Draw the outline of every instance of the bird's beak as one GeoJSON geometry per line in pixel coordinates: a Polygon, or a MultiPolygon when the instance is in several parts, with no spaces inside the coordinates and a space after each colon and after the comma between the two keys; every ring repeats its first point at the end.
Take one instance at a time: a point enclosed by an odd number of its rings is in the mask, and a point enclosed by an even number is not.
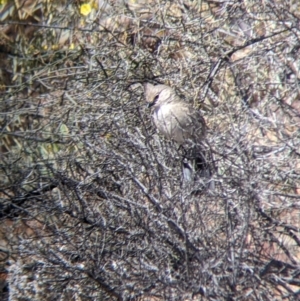
{"type": "Polygon", "coordinates": [[[148,103],[148,108],[150,108],[156,104],[158,100],[159,96],[159,94],[157,94],[153,100],[153,101],[148,103]]]}

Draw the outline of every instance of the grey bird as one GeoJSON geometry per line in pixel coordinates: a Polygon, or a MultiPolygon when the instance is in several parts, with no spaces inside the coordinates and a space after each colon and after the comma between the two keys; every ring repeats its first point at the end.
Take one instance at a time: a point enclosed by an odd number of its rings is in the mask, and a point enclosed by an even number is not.
{"type": "Polygon", "coordinates": [[[179,145],[185,148],[186,152],[183,159],[183,176],[184,180],[189,181],[195,180],[195,176],[200,175],[200,177],[210,177],[211,173],[206,158],[207,157],[206,153],[201,146],[206,134],[206,123],[200,112],[195,109],[189,104],[181,99],[171,87],[164,85],[153,85],[147,82],[144,86],[145,101],[146,100],[149,106],[154,108],[152,116],[155,125],[160,133],[164,135],[168,139],[176,141],[179,145]]]}

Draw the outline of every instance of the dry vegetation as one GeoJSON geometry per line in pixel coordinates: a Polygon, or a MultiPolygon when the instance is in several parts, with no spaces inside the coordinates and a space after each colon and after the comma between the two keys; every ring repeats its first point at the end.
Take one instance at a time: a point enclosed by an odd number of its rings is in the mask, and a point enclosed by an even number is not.
{"type": "Polygon", "coordinates": [[[1,0],[0,5],[0,104],[1,110],[0,181],[0,287],[2,300],[129,300],[299,300],[300,290],[300,63],[300,0],[197,1],[119,0],[89,2],[73,1],[19,0],[9,1],[1,0]],[[176,145],[160,136],[152,126],[149,112],[144,103],[141,82],[168,83],[187,101],[202,110],[209,127],[206,145],[213,155],[215,190],[198,194],[192,193],[198,187],[182,187],[180,166],[181,154],[176,145]]]}

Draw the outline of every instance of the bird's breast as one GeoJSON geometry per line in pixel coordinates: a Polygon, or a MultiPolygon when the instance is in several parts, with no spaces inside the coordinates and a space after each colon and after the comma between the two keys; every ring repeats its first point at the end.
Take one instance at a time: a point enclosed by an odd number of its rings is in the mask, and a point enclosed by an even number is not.
{"type": "Polygon", "coordinates": [[[186,130],[186,127],[182,124],[186,122],[182,118],[182,113],[179,108],[177,108],[171,105],[163,105],[155,110],[153,117],[156,126],[161,134],[165,135],[168,139],[172,139],[180,143],[184,142],[187,135],[186,130]]]}

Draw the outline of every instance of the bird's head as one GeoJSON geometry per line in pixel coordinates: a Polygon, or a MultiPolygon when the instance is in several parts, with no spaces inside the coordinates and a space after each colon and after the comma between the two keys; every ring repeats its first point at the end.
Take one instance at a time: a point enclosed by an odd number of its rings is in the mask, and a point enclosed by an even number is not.
{"type": "Polygon", "coordinates": [[[148,104],[148,107],[152,107],[157,108],[164,104],[166,104],[176,99],[176,94],[174,90],[170,87],[165,85],[156,85],[156,86],[149,83],[145,83],[144,85],[144,89],[145,99],[148,104]]]}

